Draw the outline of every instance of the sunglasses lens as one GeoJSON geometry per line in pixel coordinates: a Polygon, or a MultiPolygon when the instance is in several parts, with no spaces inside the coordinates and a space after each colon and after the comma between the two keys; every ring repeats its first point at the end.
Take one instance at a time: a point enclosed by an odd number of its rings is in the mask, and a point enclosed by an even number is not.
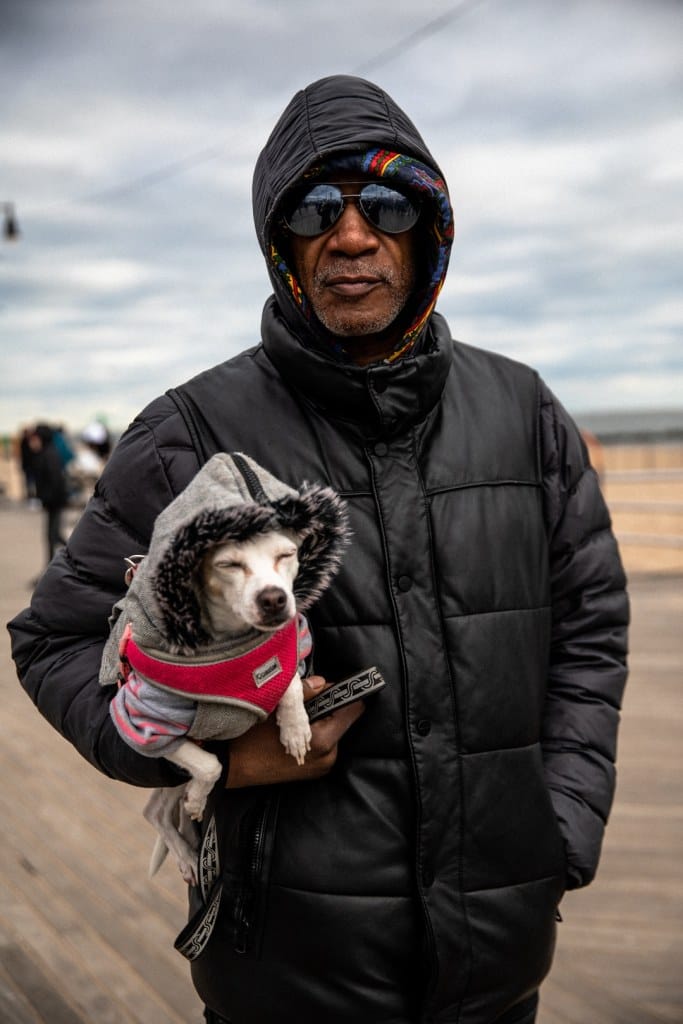
{"type": "Polygon", "coordinates": [[[323,183],[317,184],[302,198],[286,219],[286,223],[292,232],[301,237],[315,237],[324,233],[332,227],[342,214],[345,201],[357,198],[363,215],[369,223],[383,232],[391,234],[397,234],[408,230],[416,224],[419,217],[419,208],[403,194],[391,188],[373,182],[362,186],[359,193],[345,196],[337,185],[323,183]]]}
{"type": "Polygon", "coordinates": [[[306,237],[314,237],[324,233],[336,222],[343,210],[343,200],[340,190],[336,186],[327,184],[318,184],[305,195],[287,219],[287,223],[292,232],[299,236],[306,237]]]}
{"type": "Polygon", "coordinates": [[[416,224],[419,216],[419,210],[404,194],[380,184],[371,183],[362,188],[360,194],[360,204],[362,212],[369,221],[383,232],[393,234],[400,233],[410,229],[416,224]]]}

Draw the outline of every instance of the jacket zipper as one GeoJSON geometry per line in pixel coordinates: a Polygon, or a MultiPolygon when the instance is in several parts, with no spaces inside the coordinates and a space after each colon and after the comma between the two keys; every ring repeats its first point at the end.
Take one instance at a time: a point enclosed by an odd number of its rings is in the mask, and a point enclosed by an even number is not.
{"type": "Polygon", "coordinates": [[[250,839],[245,886],[240,893],[235,904],[235,941],[234,950],[239,954],[245,954],[248,947],[249,933],[253,923],[253,912],[256,901],[256,887],[260,877],[263,859],[264,842],[266,833],[266,822],[270,804],[268,800],[258,818],[250,839]]]}

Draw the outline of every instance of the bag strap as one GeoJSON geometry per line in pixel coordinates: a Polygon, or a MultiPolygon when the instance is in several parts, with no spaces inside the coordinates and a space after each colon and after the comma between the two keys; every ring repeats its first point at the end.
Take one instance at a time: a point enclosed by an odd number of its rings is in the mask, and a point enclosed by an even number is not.
{"type": "Polygon", "coordinates": [[[171,388],[166,393],[175,404],[185,424],[193,446],[198,458],[200,467],[208,460],[210,456],[203,439],[203,433],[200,429],[194,412],[190,404],[178,388],[171,388]]]}

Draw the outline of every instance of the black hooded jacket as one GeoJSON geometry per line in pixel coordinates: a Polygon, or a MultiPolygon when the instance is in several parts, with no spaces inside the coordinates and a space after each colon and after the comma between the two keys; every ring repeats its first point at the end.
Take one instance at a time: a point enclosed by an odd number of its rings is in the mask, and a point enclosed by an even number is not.
{"type": "MultiPolygon", "coordinates": [[[[160,398],[139,415],[115,449],[87,511],[35,591],[32,606],[11,623],[16,662],[24,686],[43,714],[97,767],[113,777],[144,786],[178,782],[169,763],[140,757],[124,745],[114,730],[97,676],[109,612],[123,590],[123,558],[147,546],[156,517],[214,452],[241,450],[292,487],[305,480],[332,486],[348,503],[353,540],[334,583],[310,612],[316,671],[333,681],[377,663],[388,684],[341,742],[338,761],[329,775],[315,782],[216,793],[211,813],[217,826],[221,900],[215,928],[192,969],[201,998],[233,1023],[488,1024],[521,1020],[553,957],[556,909],[566,887],[587,884],[594,874],[613,793],[616,732],[625,672],[626,601],[622,568],[597,480],[575,426],[532,369],[453,341],[443,317],[431,312],[414,349],[404,358],[362,368],[332,357],[314,317],[301,311],[283,268],[278,208],[304,171],[341,153],[362,155],[375,146],[412,156],[441,175],[412,123],[381,90],[362,80],[337,76],[314,84],[293,98],[256,165],[254,216],[275,292],[265,305],[261,344],[160,398]]],[[[439,244],[425,244],[420,281],[433,290],[436,262],[447,262],[447,199],[427,201],[422,219],[439,223],[439,244]]],[[[201,910],[200,893],[191,892],[191,911],[201,910]]]]}

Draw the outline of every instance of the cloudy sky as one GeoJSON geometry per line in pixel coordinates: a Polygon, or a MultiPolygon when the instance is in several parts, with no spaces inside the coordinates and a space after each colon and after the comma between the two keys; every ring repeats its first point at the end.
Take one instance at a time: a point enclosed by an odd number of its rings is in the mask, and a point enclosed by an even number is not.
{"type": "Polygon", "coordinates": [[[410,5],[394,0],[70,0],[0,0],[0,202],[14,202],[22,233],[18,243],[0,243],[0,431],[10,431],[38,417],[60,420],[76,431],[100,413],[118,430],[161,391],[256,342],[269,281],[254,237],[250,203],[251,169],[273,123],[295,90],[328,73],[361,73],[387,89],[416,122],[446,174],[455,207],[457,236],[447,284],[439,303],[455,337],[534,364],[571,411],[683,408],[683,88],[683,4],[678,0],[429,0],[410,5]]]}

